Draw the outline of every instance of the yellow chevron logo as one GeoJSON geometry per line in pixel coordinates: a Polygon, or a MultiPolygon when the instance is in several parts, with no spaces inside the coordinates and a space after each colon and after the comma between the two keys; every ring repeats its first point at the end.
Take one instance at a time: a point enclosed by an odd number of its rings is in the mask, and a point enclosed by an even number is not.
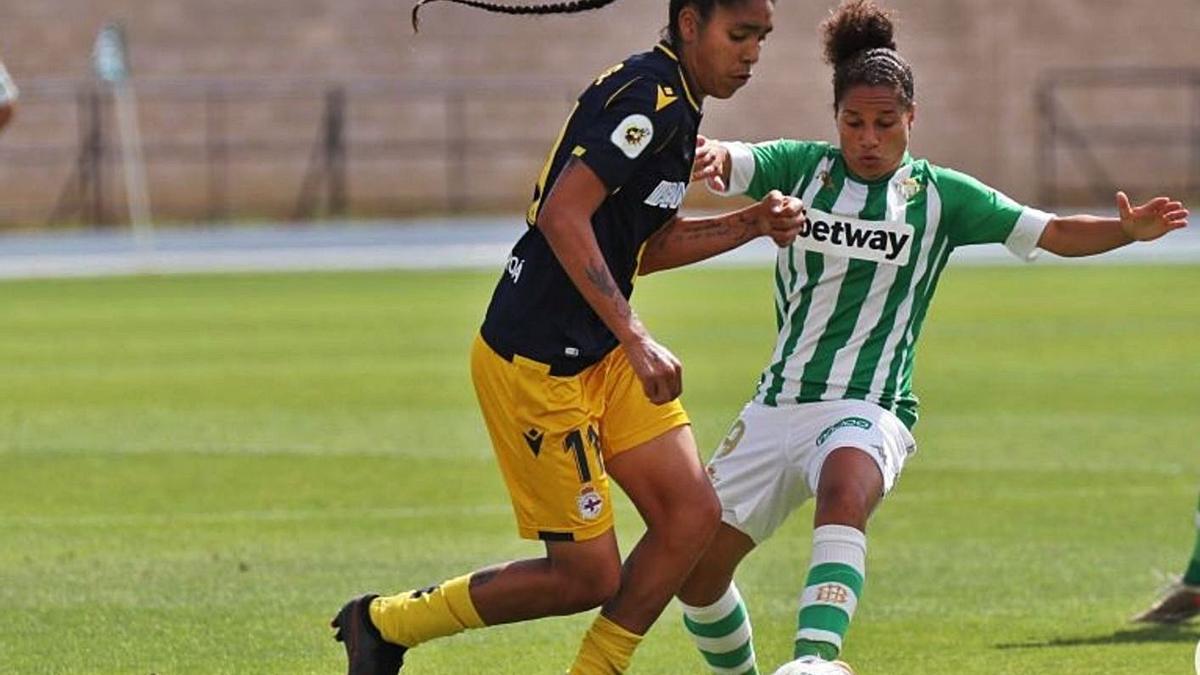
{"type": "Polygon", "coordinates": [[[657,93],[656,112],[660,111],[674,102],[679,98],[670,87],[665,87],[660,84],[657,89],[657,93]]]}

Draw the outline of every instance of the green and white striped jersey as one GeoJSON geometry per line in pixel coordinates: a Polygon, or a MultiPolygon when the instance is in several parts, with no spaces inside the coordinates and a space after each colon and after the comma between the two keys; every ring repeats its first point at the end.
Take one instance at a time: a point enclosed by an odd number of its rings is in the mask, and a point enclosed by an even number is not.
{"type": "Polygon", "coordinates": [[[802,198],[808,209],[808,220],[794,244],[778,253],[775,278],[775,306],[779,333],[774,353],[758,384],[755,400],[770,406],[843,399],[867,400],[892,411],[910,428],[916,423],[918,401],[912,390],[914,349],[939,278],[955,246],[1003,242],[1018,258],[1033,259],[1041,233],[1053,215],[1022,206],[965,174],[905,156],[902,166],[890,176],[868,183],[849,174],[841,151],[827,143],[782,140],[753,145],[726,143],[732,161],[729,194],[744,193],[758,200],[773,189],[802,198]]]}

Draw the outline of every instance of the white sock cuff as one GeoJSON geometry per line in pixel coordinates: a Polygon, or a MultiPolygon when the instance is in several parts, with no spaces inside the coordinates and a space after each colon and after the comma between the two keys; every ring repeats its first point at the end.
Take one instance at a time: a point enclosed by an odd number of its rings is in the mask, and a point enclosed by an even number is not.
{"type": "Polygon", "coordinates": [[[837,525],[824,525],[813,530],[811,567],[828,563],[837,563],[849,565],[865,577],[866,534],[852,527],[837,525]]]}
{"type": "Polygon", "coordinates": [[[742,604],[742,598],[735,584],[731,582],[729,587],[719,600],[707,607],[696,607],[680,602],[686,616],[692,620],[701,623],[712,623],[722,620],[742,604]]]}

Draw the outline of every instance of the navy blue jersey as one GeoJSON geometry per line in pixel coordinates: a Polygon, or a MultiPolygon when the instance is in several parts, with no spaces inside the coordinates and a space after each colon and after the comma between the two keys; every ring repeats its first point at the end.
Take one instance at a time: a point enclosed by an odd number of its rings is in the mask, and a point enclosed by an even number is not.
{"type": "Polygon", "coordinates": [[[544,199],[570,157],[578,157],[605,183],[609,194],[590,219],[600,249],[623,295],[630,297],[643,243],[677,213],[689,180],[701,111],[684,79],[678,57],[662,43],[649,52],[635,55],[601,75],[579,98],[543,168],[527,214],[528,229],[514,247],[491,301],[480,333],[494,350],[510,358],[514,353],[550,365],[555,374],[571,375],[598,361],[618,345],[616,339],[578,291],[535,224],[544,199]]]}

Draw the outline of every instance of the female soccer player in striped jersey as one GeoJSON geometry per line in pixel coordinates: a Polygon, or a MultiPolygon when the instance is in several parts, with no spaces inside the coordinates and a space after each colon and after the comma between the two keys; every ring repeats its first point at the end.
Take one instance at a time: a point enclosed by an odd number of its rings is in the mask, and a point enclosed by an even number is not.
{"type": "MultiPolygon", "coordinates": [[[[719,504],[704,471],[680,397],[683,373],[679,361],[650,336],[628,304],[636,275],[698,261],[763,235],[789,246],[804,219],[801,203],[776,191],[744,210],[708,218],[676,217],[691,174],[704,98],[728,98],[746,84],[772,26],[774,0],[670,0],[666,40],[602,73],[580,96],[536,183],[524,231],[499,278],[471,356],[472,377],[497,458],[511,496],[520,536],[544,542],[544,557],[500,564],[423,589],[388,596],[364,595],[347,603],[332,622],[350,660],[350,675],[392,675],[400,669],[409,648],[468,629],[603,608],[582,641],[571,675],[611,675],[625,671],[640,640],[680,587],[719,525],[719,504]],[[614,531],[610,478],[627,493],[648,527],[623,564],[614,531]]],[[[509,6],[471,0],[462,4],[514,13],[548,13],[596,8],[612,0],[509,6]]]]}
{"type": "Polygon", "coordinates": [[[708,180],[718,191],[759,196],[774,188],[803,198],[809,216],[795,243],[778,254],[776,276],[777,346],[750,401],[708,467],[722,505],[723,521],[716,538],[681,590],[686,626],[714,672],[730,675],[756,673],[747,612],[732,581],[736,566],[755,546],[769,537],[792,510],[813,496],[816,500],[811,562],[800,604],[794,658],[779,674],[844,675],[853,671],[837,658],[864,585],[867,518],[895,482],[916,444],[909,430],[917,419],[917,400],[911,388],[915,346],[940,275],[955,247],[1001,242],[1020,258],[1031,258],[1039,247],[1062,256],[1087,256],[1158,237],[1187,223],[1182,203],[1161,197],[1135,207],[1118,192],[1119,219],[1090,216],[1060,217],[1021,205],[970,177],[907,154],[915,114],[913,70],[896,49],[890,15],[868,0],[847,0],[822,25],[827,60],[833,67],[834,108],[840,148],[826,143],[785,140],[754,145],[701,141],[694,178],[708,180]]]}

